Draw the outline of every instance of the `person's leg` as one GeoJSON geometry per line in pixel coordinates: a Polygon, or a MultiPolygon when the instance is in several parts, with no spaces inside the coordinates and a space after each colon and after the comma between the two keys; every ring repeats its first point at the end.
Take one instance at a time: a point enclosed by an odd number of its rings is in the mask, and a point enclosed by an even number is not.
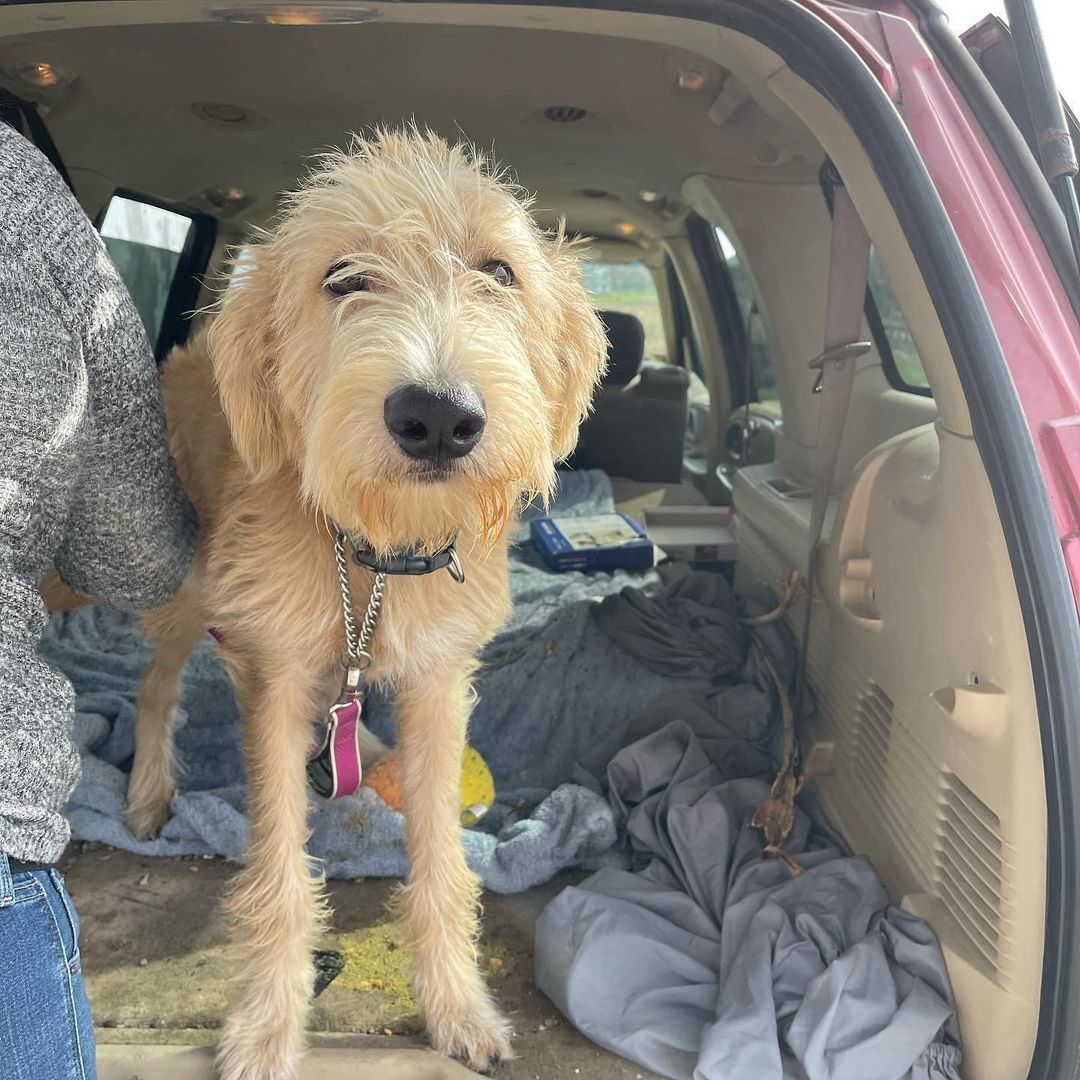
{"type": "Polygon", "coordinates": [[[5,1080],[94,1080],[96,1073],[92,1018],[82,979],[78,941],[80,925],[60,874],[50,869],[25,870],[0,853],[0,1069],[5,1080]]]}

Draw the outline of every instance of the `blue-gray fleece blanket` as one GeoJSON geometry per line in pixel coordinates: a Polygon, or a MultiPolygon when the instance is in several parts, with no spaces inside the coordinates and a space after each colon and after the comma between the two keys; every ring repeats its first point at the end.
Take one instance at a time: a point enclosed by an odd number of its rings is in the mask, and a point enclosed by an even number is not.
{"type": "MultiPolygon", "coordinates": [[[[674,680],[638,665],[588,617],[596,600],[630,585],[657,583],[657,574],[553,574],[545,570],[527,541],[527,527],[522,526],[511,572],[515,608],[508,623],[487,649],[469,738],[493,769],[499,802],[480,827],[464,834],[469,861],[490,889],[516,892],[545,881],[566,865],[596,865],[615,842],[615,820],[606,799],[586,785],[569,782],[582,759],[595,758],[599,775],[645,707],[671,690],[674,680]]],[[[168,822],[158,839],[140,843],[126,829],[123,819],[138,684],[148,656],[146,643],[132,618],[95,607],[53,616],[41,649],[46,658],[67,674],[76,689],[76,738],[83,755],[83,775],[68,807],[74,837],[154,855],[211,854],[240,858],[246,843],[245,792],[237,715],[229,680],[208,637],[188,663],[176,742],[186,770],[168,822]]],[[[310,849],[331,877],[403,875],[407,869],[401,817],[365,788],[355,796],[329,803],[312,798],[310,849]]],[[[565,473],[552,512],[559,516],[612,510],[611,485],[602,472],[565,473]]],[[[390,704],[373,694],[365,709],[370,727],[388,743],[394,742],[390,704]]]]}

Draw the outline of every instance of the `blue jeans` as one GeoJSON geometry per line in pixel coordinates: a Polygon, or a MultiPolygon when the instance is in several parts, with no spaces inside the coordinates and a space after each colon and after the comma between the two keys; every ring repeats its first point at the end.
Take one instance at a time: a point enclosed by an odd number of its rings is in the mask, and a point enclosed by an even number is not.
{"type": "Polygon", "coordinates": [[[6,1080],[94,1080],[96,1075],[94,1038],[91,1014],[82,979],[79,949],[79,921],[60,874],[54,870],[34,870],[12,873],[8,858],[0,853],[0,1074],[6,1080]]]}

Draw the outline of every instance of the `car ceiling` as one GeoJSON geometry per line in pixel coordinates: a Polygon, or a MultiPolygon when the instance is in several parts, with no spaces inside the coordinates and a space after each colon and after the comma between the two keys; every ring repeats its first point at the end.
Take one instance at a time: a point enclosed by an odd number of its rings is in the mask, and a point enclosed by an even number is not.
{"type": "Polygon", "coordinates": [[[755,182],[805,182],[816,174],[822,152],[804,131],[747,99],[734,75],[701,56],[649,42],[551,30],[373,22],[355,26],[264,26],[200,23],[89,28],[0,39],[0,80],[17,93],[42,100],[47,123],[85,201],[104,200],[114,185],[208,208],[208,189],[239,188],[248,202],[222,214],[241,226],[265,223],[274,213],[278,193],[295,186],[308,156],[322,147],[342,144],[349,131],[414,119],[453,139],[464,135],[507,165],[525,187],[538,194],[537,214],[545,222],[564,215],[574,230],[595,235],[647,240],[681,230],[680,186],[687,175],[703,173],[755,182]],[[60,88],[38,92],[19,81],[19,71],[46,62],[63,79],[60,88]],[[646,204],[641,191],[661,196],[646,204]]]}

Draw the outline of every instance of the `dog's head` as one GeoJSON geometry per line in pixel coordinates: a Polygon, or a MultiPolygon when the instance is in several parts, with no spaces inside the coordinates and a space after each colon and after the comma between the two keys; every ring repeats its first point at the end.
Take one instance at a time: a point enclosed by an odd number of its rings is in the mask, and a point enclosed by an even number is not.
{"type": "Polygon", "coordinates": [[[261,477],[291,466],[299,476],[302,495],[320,511],[384,551],[418,542],[435,549],[461,529],[492,543],[504,530],[521,495],[549,495],[556,462],[572,450],[604,364],[605,334],[579,279],[578,256],[563,236],[540,231],[515,188],[488,170],[474,152],[409,129],[355,141],[348,153],[328,156],[299,192],[290,196],[280,223],[234,280],[211,330],[210,345],[220,396],[238,450],[252,474],[261,477]]]}

